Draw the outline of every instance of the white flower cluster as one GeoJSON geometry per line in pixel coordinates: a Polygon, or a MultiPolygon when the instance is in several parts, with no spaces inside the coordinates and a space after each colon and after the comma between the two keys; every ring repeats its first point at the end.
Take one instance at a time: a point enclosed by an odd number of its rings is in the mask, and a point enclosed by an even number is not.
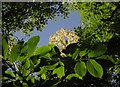
{"type": "Polygon", "coordinates": [[[49,41],[49,43],[56,44],[54,45],[59,46],[57,47],[61,50],[66,48],[69,44],[76,43],[78,42],[79,38],[75,33],[74,31],[70,30],[66,30],[62,28],[60,30],[56,31],[56,34],[50,36],[49,41]]]}

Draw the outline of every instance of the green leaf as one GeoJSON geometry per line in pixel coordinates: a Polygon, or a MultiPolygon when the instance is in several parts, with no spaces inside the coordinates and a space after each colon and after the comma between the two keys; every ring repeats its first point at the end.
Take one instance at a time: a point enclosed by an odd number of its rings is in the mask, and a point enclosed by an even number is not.
{"type": "Polygon", "coordinates": [[[107,55],[102,55],[102,56],[95,58],[98,59],[102,59],[111,61],[114,65],[115,64],[115,60],[111,57],[107,55]]]}
{"type": "Polygon", "coordinates": [[[46,70],[53,70],[58,66],[59,62],[56,63],[50,66],[44,66],[48,69],[46,70]]]}
{"type": "Polygon", "coordinates": [[[45,73],[41,75],[41,78],[45,80],[46,78],[46,74],[45,73]]]}
{"type": "Polygon", "coordinates": [[[5,38],[5,36],[2,37],[2,41],[3,53],[3,57],[6,58],[7,57],[8,49],[8,44],[5,38]]]}
{"type": "Polygon", "coordinates": [[[15,74],[11,71],[7,70],[6,72],[5,70],[5,73],[11,75],[13,77],[15,77],[15,74]]]}
{"type": "Polygon", "coordinates": [[[50,50],[51,52],[51,48],[48,46],[41,46],[35,51],[34,55],[38,55],[43,56],[49,52],[50,50]]]}
{"type": "Polygon", "coordinates": [[[23,83],[23,87],[29,87],[27,83],[23,82],[22,85],[23,83]]]}
{"type": "Polygon", "coordinates": [[[103,45],[99,45],[95,50],[91,50],[88,54],[88,57],[97,57],[103,55],[106,51],[106,47],[103,45]]]}
{"type": "Polygon", "coordinates": [[[23,76],[27,76],[29,73],[29,71],[25,69],[23,69],[23,76]]]}
{"type": "Polygon", "coordinates": [[[103,69],[101,65],[94,60],[92,59],[91,59],[87,61],[87,67],[88,71],[91,75],[95,77],[102,78],[103,74],[103,69]]]}
{"type": "Polygon", "coordinates": [[[12,49],[10,53],[10,62],[15,62],[17,59],[20,53],[19,45],[20,46],[18,43],[17,45],[15,45],[12,49]]]}
{"type": "Polygon", "coordinates": [[[35,65],[36,68],[40,63],[41,61],[41,59],[38,59],[36,64],[35,65]]]}
{"type": "Polygon", "coordinates": [[[41,78],[45,80],[46,78],[46,76],[47,68],[44,66],[40,68],[41,70],[36,74],[41,75],[41,78]]]}
{"type": "Polygon", "coordinates": [[[58,79],[59,78],[63,78],[62,77],[64,74],[64,66],[60,66],[60,67],[53,70],[53,74],[57,74],[58,79]]]}
{"type": "Polygon", "coordinates": [[[85,75],[87,71],[87,69],[85,63],[81,61],[82,62],[77,62],[74,69],[75,73],[82,77],[85,76],[85,75]]]}
{"type": "Polygon", "coordinates": [[[19,56],[17,59],[17,61],[23,62],[23,61],[27,58],[23,56],[19,56]]]}
{"type": "Polygon", "coordinates": [[[81,50],[77,49],[76,50],[73,54],[72,59],[77,59],[78,56],[80,51],[81,50]]]}
{"type": "Polygon", "coordinates": [[[40,37],[38,36],[34,36],[32,37],[26,42],[27,46],[27,56],[31,56],[35,50],[38,43],[40,39],[40,37]]]}
{"type": "Polygon", "coordinates": [[[51,59],[51,57],[50,53],[46,53],[44,56],[40,56],[46,59],[51,59]]]}
{"type": "Polygon", "coordinates": [[[82,77],[77,74],[69,74],[66,78],[67,80],[71,80],[71,78],[75,77],[82,80],[82,77]]]}
{"type": "Polygon", "coordinates": [[[22,66],[26,69],[28,69],[31,65],[30,64],[30,60],[27,58],[24,65],[22,66]]]}
{"type": "Polygon", "coordinates": [[[26,80],[29,81],[30,79],[32,83],[35,83],[35,77],[33,76],[28,76],[26,80]]]}
{"type": "Polygon", "coordinates": [[[62,66],[64,66],[64,63],[60,61],[59,64],[62,66]]]}
{"type": "Polygon", "coordinates": [[[55,44],[48,44],[49,47],[54,48],[55,46],[55,44]]]}
{"type": "Polygon", "coordinates": [[[44,66],[40,68],[41,70],[36,74],[41,75],[47,72],[47,70],[44,66]]]}
{"type": "Polygon", "coordinates": [[[8,77],[2,77],[2,81],[6,80],[10,80],[9,79],[8,77]]]}
{"type": "Polygon", "coordinates": [[[82,51],[80,51],[79,55],[82,57],[86,55],[87,53],[87,49],[86,49],[82,51]]]}

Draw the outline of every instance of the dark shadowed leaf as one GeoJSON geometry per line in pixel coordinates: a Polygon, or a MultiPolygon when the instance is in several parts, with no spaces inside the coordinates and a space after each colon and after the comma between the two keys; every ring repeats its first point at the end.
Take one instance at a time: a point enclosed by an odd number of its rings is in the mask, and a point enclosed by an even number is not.
{"type": "Polygon", "coordinates": [[[97,57],[103,55],[106,51],[106,47],[103,45],[98,45],[98,48],[97,46],[95,50],[91,50],[88,54],[88,57],[97,57]]]}
{"type": "Polygon", "coordinates": [[[15,62],[20,54],[20,51],[19,46],[21,45],[18,44],[16,45],[12,48],[12,49],[10,53],[10,62],[15,62]]]}
{"type": "Polygon", "coordinates": [[[7,42],[5,38],[5,36],[2,37],[2,41],[3,53],[3,57],[6,58],[7,56],[8,50],[8,46],[7,42]]]}

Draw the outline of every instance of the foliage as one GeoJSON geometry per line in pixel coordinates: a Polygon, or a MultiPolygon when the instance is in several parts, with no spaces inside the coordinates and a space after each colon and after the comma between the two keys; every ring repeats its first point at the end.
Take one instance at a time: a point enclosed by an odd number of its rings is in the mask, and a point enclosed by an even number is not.
{"type": "MultiPolygon", "coordinates": [[[[104,46],[102,46],[103,47],[101,50],[101,55],[97,55],[97,53],[95,52],[96,55],[92,55],[92,57],[88,54],[93,51],[94,52],[94,50],[88,49],[84,51],[79,46],[75,46],[75,44],[71,44],[66,47],[63,52],[67,55],[66,57],[59,55],[61,54],[58,48],[54,44],[50,44],[47,46],[41,46],[37,48],[37,44],[40,39],[40,37],[38,36],[32,36],[27,42],[23,43],[17,43],[12,49],[9,56],[7,53],[8,52],[6,48],[4,48],[7,44],[6,40],[3,38],[5,44],[3,44],[3,48],[5,49],[3,56],[3,86],[5,86],[7,84],[14,86],[27,86],[25,87],[34,86],[46,86],[47,83],[47,86],[57,86],[61,85],[68,86],[68,84],[64,84],[70,81],[74,78],[77,78],[81,80],[79,81],[82,81],[88,72],[94,77],[101,78],[102,80],[103,72],[104,72],[103,69],[102,65],[97,62],[98,58],[100,60],[99,56],[100,57],[102,57],[103,53],[105,55],[104,49],[103,51],[102,49],[106,47],[104,46]],[[74,49],[70,47],[73,46],[75,50],[74,51],[72,54],[70,50],[68,50],[67,54],[65,50],[70,49],[74,49]],[[76,57],[72,57],[75,55],[76,55],[76,57]],[[6,58],[7,55],[7,60],[6,58]],[[77,50],[77,54],[76,52],[77,50]]],[[[98,48],[101,47],[101,44],[100,46],[99,44],[98,48]]],[[[109,61],[110,60],[106,58],[106,60],[107,60],[109,61]]]]}
{"type": "MultiPolygon", "coordinates": [[[[108,55],[113,57],[116,61],[119,61],[120,53],[119,48],[120,50],[120,46],[118,45],[120,42],[119,43],[120,37],[120,29],[119,31],[120,26],[119,24],[120,18],[120,14],[119,16],[120,10],[120,3],[118,2],[87,2],[80,3],[82,2],[78,3],[74,3],[74,5],[78,10],[81,15],[81,23],[80,27],[79,27],[75,29],[76,33],[79,37],[81,37],[79,41],[79,44],[86,44],[85,48],[86,47],[88,47],[92,45],[94,46],[96,43],[96,45],[100,43],[105,44],[106,44],[107,48],[107,53],[108,55]]],[[[101,53],[99,51],[95,51],[99,54],[101,53]]],[[[95,53],[93,52],[94,53],[90,53],[90,55],[95,53]]],[[[119,64],[118,65],[119,67],[119,64]]]]}
{"type": "Polygon", "coordinates": [[[68,5],[67,3],[62,4],[61,2],[53,2],[55,3],[48,2],[50,3],[46,2],[2,2],[2,29],[3,27],[2,32],[2,34],[7,35],[12,34],[18,30],[22,30],[24,33],[28,33],[34,30],[32,29],[35,27],[36,27],[38,31],[39,30],[41,31],[43,27],[47,24],[49,19],[52,19],[59,15],[64,17],[66,18],[69,13],[69,12],[68,8],[65,8],[69,6],[68,5]]]}
{"type": "Polygon", "coordinates": [[[84,2],[82,3],[75,3],[76,8],[78,8],[79,13],[82,15],[81,20],[81,28],[83,29],[81,37],[81,39],[85,40],[85,39],[91,42],[87,42],[89,43],[93,44],[91,43],[107,42],[115,35],[119,35],[119,31],[118,31],[114,28],[119,28],[118,22],[119,18],[119,5],[120,7],[119,3],[115,2],[94,2],[86,3],[88,2],[84,2]]]}
{"type": "MultiPolygon", "coordinates": [[[[58,42],[57,44],[48,44],[48,46],[43,46],[37,47],[38,41],[39,43],[40,37],[38,36],[34,36],[30,38],[27,42],[22,41],[15,43],[9,52],[9,40],[8,42],[6,38],[8,36],[3,36],[2,41],[3,39],[3,45],[2,43],[3,51],[2,67],[3,79],[2,77],[3,83],[3,87],[10,86],[15,86],[36,87],[40,86],[45,87],[49,86],[50,87],[70,87],[79,86],[86,87],[94,85],[92,86],[99,86],[103,87],[114,86],[111,83],[111,77],[113,77],[112,73],[116,72],[116,73],[120,74],[120,50],[119,52],[120,46],[119,47],[120,41],[119,33],[120,35],[119,26],[119,12],[120,4],[115,2],[80,2],[76,2],[71,6],[75,6],[76,9],[82,14],[81,23],[80,27],[76,28],[76,34],[72,31],[67,31],[63,29],[60,30],[62,31],[57,31],[58,35],[54,36],[50,36],[52,37],[50,39],[54,38],[55,40],[53,42],[57,41],[58,42]],[[65,48],[61,50],[58,44],[59,43],[58,39],[64,42],[65,42],[65,48]],[[73,37],[78,37],[76,38],[78,39],[74,41],[73,37]],[[65,56],[62,56],[61,53],[65,54],[65,56]],[[65,36],[70,40],[66,40],[65,36]],[[80,37],[79,39],[78,36],[80,37]],[[71,40],[72,42],[69,41],[71,40]]],[[[39,3],[40,4],[44,6],[45,4],[45,8],[43,14],[45,17],[51,18],[51,15],[47,15],[48,14],[53,14],[48,12],[45,9],[50,9],[46,7],[48,7],[52,5],[54,9],[54,4],[58,6],[63,4],[59,3],[39,3]],[[45,12],[46,16],[44,13],[45,12]]],[[[23,25],[29,14],[28,14],[27,15],[26,17],[22,16],[24,21],[23,21],[22,25],[23,25]]],[[[31,5],[36,5],[36,7],[38,3],[36,3],[37,4],[29,3],[28,8],[30,4],[31,5]]],[[[10,23],[15,27],[15,30],[17,26],[14,25],[14,22],[10,23]]],[[[6,4],[8,3],[3,3],[6,5],[11,5],[12,3],[6,4]]],[[[13,33],[11,26],[12,25],[8,26],[11,30],[13,33]]],[[[62,11],[63,10],[59,10],[58,13],[60,12],[61,15],[62,11]]],[[[19,3],[22,8],[23,3],[19,3]]],[[[27,29],[32,30],[27,27],[30,27],[25,25],[27,29]]],[[[35,7],[31,7],[31,9],[37,11],[33,8],[35,7]]],[[[29,8],[28,12],[29,13],[29,10],[31,15],[32,14],[30,10],[29,8]]],[[[67,10],[61,8],[66,12],[67,10]]],[[[29,16],[31,17],[35,16],[36,18],[36,15],[32,15],[34,16],[29,16]]],[[[40,14],[38,13],[36,12],[36,14],[40,14]]],[[[52,18],[54,18],[54,14],[52,18]]],[[[15,6],[14,4],[13,7],[15,6]]],[[[5,34],[7,33],[6,31],[5,34]]]]}
{"type": "MultiPolygon", "coordinates": [[[[78,11],[81,15],[81,25],[79,27],[75,28],[76,34],[80,37],[82,37],[79,40],[79,45],[83,45],[84,47],[82,48],[86,48],[86,49],[90,47],[93,49],[96,49],[96,47],[98,44],[102,44],[106,45],[107,49],[102,49],[105,50],[106,50],[105,55],[106,53],[109,57],[103,55],[103,57],[98,57],[101,58],[106,59],[106,58],[113,62],[114,62],[115,66],[105,69],[108,70],[108,71],[106,75],[109,74],[113,73],[117,73],[118,78],[119,78],[119,68],[120,62],[119,64],[116,62],[120,60],[120,46],[117,44],[120,44],[120,32],[119,27],[120,29],[120,22],[119,24],[120,18],[120,2],[86,2],[76,2],[75,1],[74,6],[78,11]],[[113,59],[110,58],[112,57],[113,59]]],[[[98,48],[98,50],[89,53],[89,56],[101,55],[102,52],[99,51],[103,50],[98,48]]],[[[110,66],[110,64],[108,63],[105,65],[106,62],[105,61],[103,62],[102,60],[104,66],[110,66]]],[[[111,77],[114,77],[114,74],[112,74],[113,76],[111,77]]],[[[93,81],[95,85],[95,83],[97,82],[93,81]]],[[[116,81],[119,80],[119,79],[116,79],[116,81]]],[[[101,84],[103,84],[102,81],[101,84]]],[[[118,81],[118,83],[117,86],[119,83],[118,81]]],[[[99,61],[100,63],[100,60],[99,61]]]]}

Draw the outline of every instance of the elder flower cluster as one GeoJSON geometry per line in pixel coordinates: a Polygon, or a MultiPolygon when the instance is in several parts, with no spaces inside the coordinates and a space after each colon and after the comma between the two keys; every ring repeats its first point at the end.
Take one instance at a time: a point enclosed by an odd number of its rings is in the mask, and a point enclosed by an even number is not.
{"type": "Polygon", "coordinates": [[[59,50],[60,48],[61,50],[66,48],[69,44],[76,43],[78,42],[79,38],[75,33],[74,31],[70,30],[66,30],[63,28],[59,29],[61,30],[56,31],[56,34],[50,36],[49,41],[49,43],[54,44],[57,46],[58,46],[59,50]]]}

